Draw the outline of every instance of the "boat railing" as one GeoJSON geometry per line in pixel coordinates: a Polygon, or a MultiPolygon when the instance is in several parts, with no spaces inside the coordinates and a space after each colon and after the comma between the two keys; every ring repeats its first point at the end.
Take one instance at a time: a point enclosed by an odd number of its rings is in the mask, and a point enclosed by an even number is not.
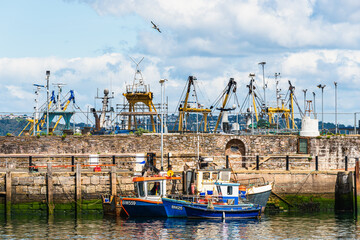
{"type": "Polygon", "coordinates": [[[255,178],[242,179],[235,181],[238,183],[240,183],[240,185],[243,185],[251,187],[254,186],[263,186],[267,184],[268,184],[263,177],[257,177],[255,178]]]}

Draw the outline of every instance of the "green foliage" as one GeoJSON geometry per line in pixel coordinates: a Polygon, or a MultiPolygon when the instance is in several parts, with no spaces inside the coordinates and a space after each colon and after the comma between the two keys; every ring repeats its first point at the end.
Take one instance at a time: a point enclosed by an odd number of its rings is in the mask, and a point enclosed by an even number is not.
{"type": "Polygon", "coordinates": [[[144,134],[142,133],[149,133],[149,131],[142,128],[138,128],[135,132],[135,133],[136,136],[140,136],[144,134]]]}
{"type": "Polygon", "coordinates": [[[321,136],[317,136],[316,139],[321,139],[322,137],[321,136]]]}
{"type": "Polygon", "coordinates": [[[331,137],[331,135],[329,135],[325,138],[330,139],[331,137]]]}
{"type": "Polygon", "coordinates": [[[16,118],[14,119],[0,119],[0,136],[4,136],[8,134],[6,133],[11,133],[15,136],[17,136],[22,130],[26,125],[28,122],[27,123],[26,119],[20,118],[16,118]]]}
{"type": "Polygon", "coordinates": [[[46,136],[47,134],[45,132],[41,132],[41,136],[46,136]]]}
{"type": "Polygon", "coordinates": [[[6,136],[12,136],[12,134],[11,133],[7,133],[6,136]]]}
{"type": "Polygon", "coordinates": [[[83,134],[79,133],[75,133],[74,136],[81,136],[83,134]]]}

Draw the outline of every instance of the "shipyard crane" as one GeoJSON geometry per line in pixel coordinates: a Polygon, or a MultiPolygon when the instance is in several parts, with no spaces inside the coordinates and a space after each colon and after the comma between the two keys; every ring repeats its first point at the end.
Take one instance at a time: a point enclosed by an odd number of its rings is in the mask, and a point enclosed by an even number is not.
{"type": "MultiPolygon", "coordinates": [[[[70,90],[70,97],[65,101],[67,102],[65,102],[60,105],[61,109],[61,110],[65,112],[67,108],[71,101],[75,104],[75,98],[73,90],[70,90]]],[[[63,116],[61,114],[58,119],[53,128],[53,131],[55,131],[55,130],[63,116]]]]}
{"type": "Polygon", "coordinates": [[[290,129],[297,129],[294,116],[294,103],[296,104],[299,110],[300,115],[303,116],[303,112],[302,112],[295,95],[294,93],[295,89],[295,85],[294,87],[289,79],[288,81],[289,85],[288,91],[285,97],[281,102],[281,106],[282,107],[278,106],[275,108],[269,107],[268,110],[269,121],[271,125],[272,124],[275,123],[275,114],[282,114],[282,116],[285,120],[286,126],[286,128],[290,129]]]}
{"type": "Polygon", "coordinates": [[[133,83],[132,85],[126,85],[126,93],[123,93],[123,96],[127,99],[128,112],[122,112],[118,115],[123,116],[127,116],[128,130],[137,129],[137,121],[136,117],[150,117],[152,132],[156,132],[154,116],[158,116],[159,120],[160,118],[153,102],[153,92],[150,91],[150,85],[145,85],[143,79],[141,71],[139,68],[139,64],[140,64],[144,58],[137,62],[132,58],[130,59],[136,64],[136,68],[133,83]]]}
{"type": "Polygon", "coordinates": [[[182,131],[186,130],[186,124],[182,124],[185,119],[185,114],[192,113],[202,113],[203,115],[204,128],[203,129],[204,132],[207,132],[207,117],[210,112],[211,114],[211,110],[207,108],[202,108],[200,104],[198,103],[197,98],[196,91],[194,83],[197,79],[197,78],[193,76],[189,76],[188,79],[186,87],[186,92],[185,97],[183,101],[181,101],[183,95],[181,96],[180,101],[178,105],[179,116],[177,121],[175,123],[174,128],[176,127],[176,123],[178,122],[178,131],[182,131]],[[189,99],[192,86],[194,89],[194,95],[196,99],[195,105],[196,104],[198,105],[194,107],[190,105],[189,99]]]}
{"type": "Polygon", "coordinates": [[[226,108],[228,101],[231,97],[232,93],[236,94],[236,86],[237,84],[234,78],[230,78],[230,79],[227,85],[215,102],[210,108],[211,109],[212,109],[219,103],[222,98],[223,100],[222,104],[220,108],[215,108],[218,110],[220,110],[220,113],[218,118],[214,129],[214,133],[216,133],[217,129],[224,112],[233,110],[236,108],[226,108]]]}
{"type": "MultiPolygon", "coordinates": [[[[35,113],[35,120],[33,119],[27,119],[28,123],[27,124],[22,130],[19,134],[18,136],[21,136],[30,124],[29,133],[30,135],[34,130],[34,129],[38,132],[41,130],[46,121],[47,115],[46,106],[43,105],[41,108],[43,113],[42,117],[39,119],[38,120],[36,116],[37,114],[37,108],[36,106],[35,113]]],[[[52,91],[52,94],[49,103],[47,107],[50,109],[53,103],[56,103],[56,100],[54,91],[52,91]]]]}

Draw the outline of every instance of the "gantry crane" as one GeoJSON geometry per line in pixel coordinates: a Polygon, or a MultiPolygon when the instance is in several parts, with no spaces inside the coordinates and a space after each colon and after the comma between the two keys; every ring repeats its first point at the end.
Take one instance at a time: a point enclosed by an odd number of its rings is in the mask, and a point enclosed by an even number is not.
{"type": "MultiPolygon", "coordinates": [[[[206,132],[208,131],[207,126],[207,117],[210,112],[211,114],[211,109],[206,108],[202,108],[197,99],[196,91],[194,83],[197,79],[193,76],[189,76],[188,78],[185,97],[183,101],[181,101],[181,100],[183,96],[181,96],[179,105],[178,106],[179,116],[177,121],[178,123],[178,131],[182,131],[186,130],[186,126],[187,125],[182,122],[187,118],[185,118],[185,114],[192,113],[199,113],[203,114],[203,120],[202,118],[203,126],[203,131],[206,132]],[[191,106],[189,100],[189,99],[190,94],[192,86],[194,89],[194,95],[196,99],[195,106],[191,106]]],[[[175,122],[174,128],[176,127],[176,123],[175,122]]]]}
{"type": "Polygon", "coordinates": [[[214,129],[214,133],[216,133],[219,124],[222,118],[224,112],[236,109],[234,108],[228,108],[226,107],[229,99],[231,98],[231,94],[233,93],[236,94],[236,81],[233,79],[235,78],[230,78],[229,82],[223,91],[212,106],[209,108],[211,109],[218,104],[221,99],[223,99],[222,105],[221,108],[217,108],[215,109],[220,110],[220,113],[218,118],[214,129]]]}

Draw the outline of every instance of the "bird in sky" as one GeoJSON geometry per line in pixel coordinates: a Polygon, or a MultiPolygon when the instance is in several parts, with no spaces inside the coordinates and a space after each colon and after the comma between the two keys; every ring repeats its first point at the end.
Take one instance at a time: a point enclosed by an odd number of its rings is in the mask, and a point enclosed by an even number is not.
{"type": "Polygon", "coordinates": [[[161,33],[160,29],[159,28],[155,23],[151,21],[151,22],[153,26],[152,28],[153,28],[160,32],[161,33]]]}

